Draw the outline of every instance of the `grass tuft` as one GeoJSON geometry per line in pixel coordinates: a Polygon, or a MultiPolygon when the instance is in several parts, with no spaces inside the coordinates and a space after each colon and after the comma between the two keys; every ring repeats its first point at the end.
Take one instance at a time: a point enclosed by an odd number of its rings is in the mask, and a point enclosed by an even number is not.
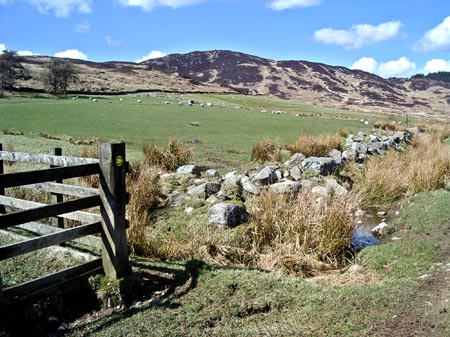
{"type": "Polygon", "coordinates": [[[269,161],[281,161],[281,152],[282,148],[281,144],[277,141],[269,138],[264,138],[259,141],[252,149],[251,160],[256,161],[263,163],[269,161]]]}
{"type": "Polygon", "coordinates": [[[180,143],[174,138],[170,138],[163,151],[157,145],[153,144],[150,145],[146,144],[143,146],[143,150],[145,158],[145,163],[150,166],[152,166],[170,171],[174,171],[180,166],[186,164],[189,160],[191,156],[191,151],[180,143]]]}
{"type": "Polygon", "coordinates": [[[309,134],[302,134],[295,143],[289,146],[288,147],[292,154],[297,153],[301,153],[308,157],[313,156],[322,157],[328,155],[331,150],[335,149],[342,150],[341,137],[338,135],[331,135],[325,134],[317,136],[313,136],[309,134]]]}

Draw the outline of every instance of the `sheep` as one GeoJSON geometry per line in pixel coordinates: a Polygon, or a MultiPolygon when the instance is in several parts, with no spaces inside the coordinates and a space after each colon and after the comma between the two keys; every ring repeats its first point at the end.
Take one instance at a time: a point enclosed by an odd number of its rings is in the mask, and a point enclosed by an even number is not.
{"type": "Polygon", "coordinates": [[[142,100],[138,99],[137,102],[138,103],[142,103],[142,100]]]}
{"type": "Polygon", "coordinates": [[[95,99],[92,99],[93,102],[97,102],[97,99],[93,98],[95,99]]]}

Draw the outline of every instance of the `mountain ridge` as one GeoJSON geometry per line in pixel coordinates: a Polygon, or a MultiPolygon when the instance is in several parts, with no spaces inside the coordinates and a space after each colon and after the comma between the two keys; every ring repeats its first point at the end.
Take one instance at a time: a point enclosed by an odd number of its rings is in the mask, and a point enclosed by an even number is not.
{"type": "MultiPolygon", "coordinates": [[[[77,68],[78,82],[69,84],[71,92],[86,92],[96,94],[116,94],[133,92],[160,91],[188,93],[213,93],[228,94],[239,93],[251,95],[271,96],[319,106],[366,112],[397,114],[449,119],[450,115],[450,84],[421,77],[409,79],[383,78],[373,74],[340,66],[332,66],[317,62],[289,60],[277,61],[230,50],[211,50],[207,51],[195,51],[184,54],[173,54],[139,63],[114,61],[98,62],[79,60],[70,60],[77,68]]],[[[25,80],[18,81],[17,86],[23,90],[30,89],[43,90],[43,85],[39,80],[40,74],[51,57],[43,56],[22,57],[22,65],[29,70],[30,76],[25,80]]]]}

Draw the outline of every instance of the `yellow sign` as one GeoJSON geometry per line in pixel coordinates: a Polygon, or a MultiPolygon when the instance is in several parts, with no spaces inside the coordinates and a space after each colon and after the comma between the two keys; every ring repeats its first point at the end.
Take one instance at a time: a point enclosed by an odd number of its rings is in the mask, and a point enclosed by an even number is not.
{"type": "Polygon", "coordinates": [[[121,166],[122,166],[124,161],[122,156],[117,156],[115,159],[115,161],[116,165],[120,167],[121,166]]]}

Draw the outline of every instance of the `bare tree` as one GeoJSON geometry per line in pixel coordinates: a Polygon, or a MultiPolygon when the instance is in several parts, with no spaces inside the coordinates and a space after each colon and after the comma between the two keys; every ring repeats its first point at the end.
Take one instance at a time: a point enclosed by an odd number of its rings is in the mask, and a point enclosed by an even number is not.
{"type": "Polygon", "coordinates": [[[2,97],[4,93],[4,90],[11,90],[13,86],[18,75],[18,68],[20,68],[20,63],[16,51],[4,50],[0,56],[0,97],[2,97]]]}
{"type": "Polygon", "coordinates": [[[51,93],[55,94],[62,93],[65,95],[70,82],[76,80],[76,72],[75,68],[73,64],[67,61],[55,58],[50,61],[46,66],[43,73],[43,79],[44,85],[48,88],[51,93]]]}

